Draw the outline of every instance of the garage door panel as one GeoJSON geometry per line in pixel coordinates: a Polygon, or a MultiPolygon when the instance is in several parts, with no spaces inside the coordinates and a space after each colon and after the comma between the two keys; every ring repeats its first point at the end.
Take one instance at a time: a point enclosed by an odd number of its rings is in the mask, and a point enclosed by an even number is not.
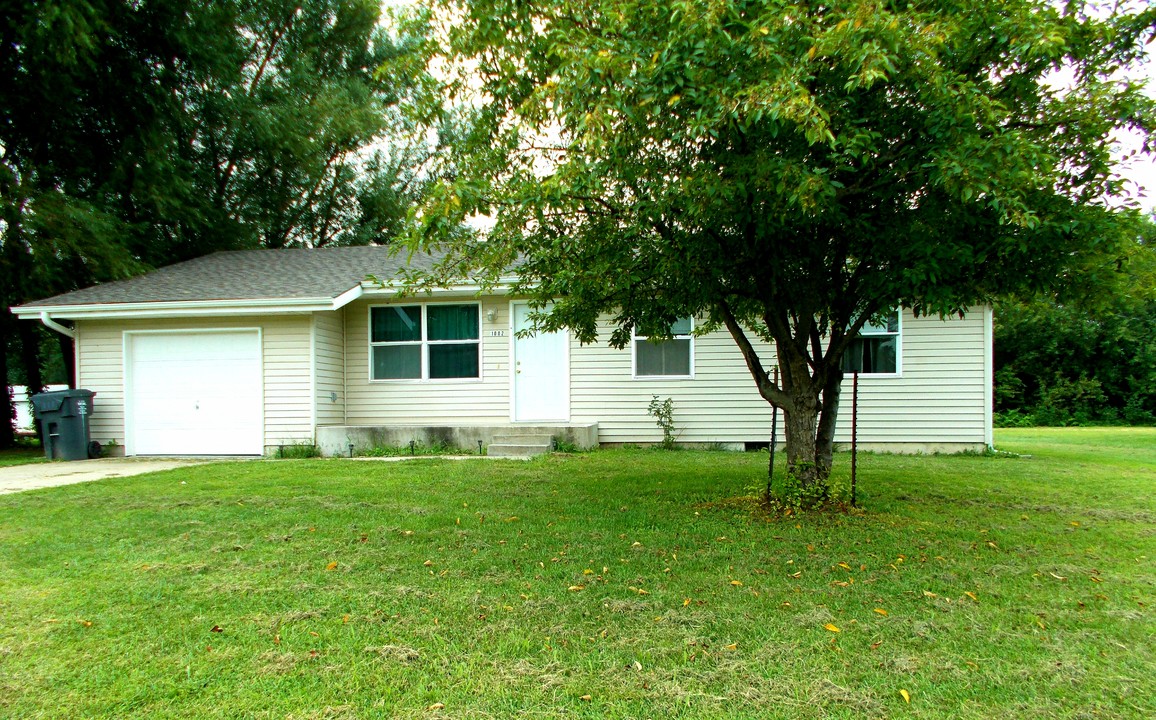
{"type": "Polygon", "coordinates": [[[194,454],[198,455],[259,454],[263,451],[263,426],[260,339],[257,331],[221,331],[217,332],[139,334],[131,335],[129,397],[125,404],[131,415],[131,452],[138,454],[194,454]]]}

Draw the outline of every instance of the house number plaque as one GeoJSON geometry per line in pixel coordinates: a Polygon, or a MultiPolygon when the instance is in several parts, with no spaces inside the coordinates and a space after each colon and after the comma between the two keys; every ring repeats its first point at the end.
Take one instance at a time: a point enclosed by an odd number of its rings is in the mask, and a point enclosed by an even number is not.
{"type": "Polygon", "coordinates": [[[487,336],[492,337],[504,337],[506,334],[505,330],[491,330],[487,332],[487,336]]]}

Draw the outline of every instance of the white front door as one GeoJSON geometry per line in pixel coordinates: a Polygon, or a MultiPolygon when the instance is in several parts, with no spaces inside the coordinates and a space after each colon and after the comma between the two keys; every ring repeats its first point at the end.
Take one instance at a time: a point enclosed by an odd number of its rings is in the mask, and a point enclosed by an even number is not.
{"type": "Polygon", "coordinates": [[[224,330],[204,332],[150,332],[126,334],[126,451],[136,455],[260,455],[264,450],[262,382],[260,336],[257,330],[224,330]]]}
{"type": "Polygon", "coordinates": [[[537,421],[569,421],[569,332],[538,333],[529,337],[519,337],[518,332],[531,327],[529,306],[524,303],[512,303],[513,345],[513,419],[518,422],[537,421]]]}

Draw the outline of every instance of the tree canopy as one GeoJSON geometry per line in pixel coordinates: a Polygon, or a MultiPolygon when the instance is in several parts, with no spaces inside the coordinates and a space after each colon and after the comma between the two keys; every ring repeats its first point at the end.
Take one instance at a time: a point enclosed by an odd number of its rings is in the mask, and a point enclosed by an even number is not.
{"type": "Polygon", "coordinates": [[[1011,290],[1048,287],[1079,259],[1132,235],[1136,211],[1109,209],[1127,190],[1112,166],[1111,138],[1122,129],[1150,134],[1156,115],[1140,84],[1117,76],[1141,57],[1156,20],[1156,8],[1098,10],[1090,4],[1018,0],[933,0],[917,2],[714,0],[580,1],[440,0],[421,17],[438,39],[427,47],[435,77],[449,78],[439,98],[471,109],[474,122],[457,147],[457,175],[439,187],[424,209],[420,242],[436,242],[462,219],[481,214],[494,220],[475,242],[457,243],[443,270],[495,281],[518,262],[515,290],[539,302],[541,328],[569,327],[584,343],[595,340],[600,315],[610,314],[613,345],[625,345],[633,329],[661,337],[677,317],[699,315],[731,332],[763,397],[785,411],[788,465],[805,503],[825,499],[844,353],[864,324],[900,305],[920,313],[957,314],[1011,290]],[[755,336],[774,344],[780,383],[750,340],[755,336]]]}
{"type": "MultiPolygon", "coordinates": [[[[0,346],[19,331],[21,347],[36,348],[35,330],[10,318],[8,306],[223,249],[384,242],[395,237],[427,179],[420,167],[431,151],[424,134],[415,134],[395,106],[411,87],[403,74],[383,75],[377,69],[410,53],[412,42],[385,32],[376,0],[262,0],[140,0],[0,0],[0,263],[0,346]]],[[[33,356],[25,354],[26,376],[37,385],[33,356]]]]}

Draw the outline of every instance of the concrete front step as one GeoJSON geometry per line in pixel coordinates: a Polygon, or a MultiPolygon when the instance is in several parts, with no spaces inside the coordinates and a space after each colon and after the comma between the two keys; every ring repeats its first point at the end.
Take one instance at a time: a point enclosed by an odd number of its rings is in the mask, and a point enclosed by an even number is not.
{"type": "Polygon", "coordinates": [[[493,436],[492,443],[497,444],[545,445],[553,447],[553,435],[544,433],[513,432],[511,433],[498,433],[493,436]]]}
{"type": "MultiPolygon", "coordinates": [[[[477,452],[478,443],[493,448],[497,445],[536,445],[535,454],[549,451],[553,436],[570,447],[589,449],[598,447],[598,423],[569,423],[547,424],[504,423],[491,425],[438,425],[318,426],[316,443],[325,456],[346,456],[380,448],[403,448],[414,442],[429,446],[440,445],[461,449],[467,453],[477,452]]],[[[495,455],[503,451],[500,447],[489,454],[495,455]]]]}
{"type": "Polygon", "coordinates": [[[487,451],[487,455],[493,457],[530,457],[549,453],[552,449],[552,445],[548,440],[545,444],[537,442],[531,443],[493,443],[488,446],[487,451]]]}

